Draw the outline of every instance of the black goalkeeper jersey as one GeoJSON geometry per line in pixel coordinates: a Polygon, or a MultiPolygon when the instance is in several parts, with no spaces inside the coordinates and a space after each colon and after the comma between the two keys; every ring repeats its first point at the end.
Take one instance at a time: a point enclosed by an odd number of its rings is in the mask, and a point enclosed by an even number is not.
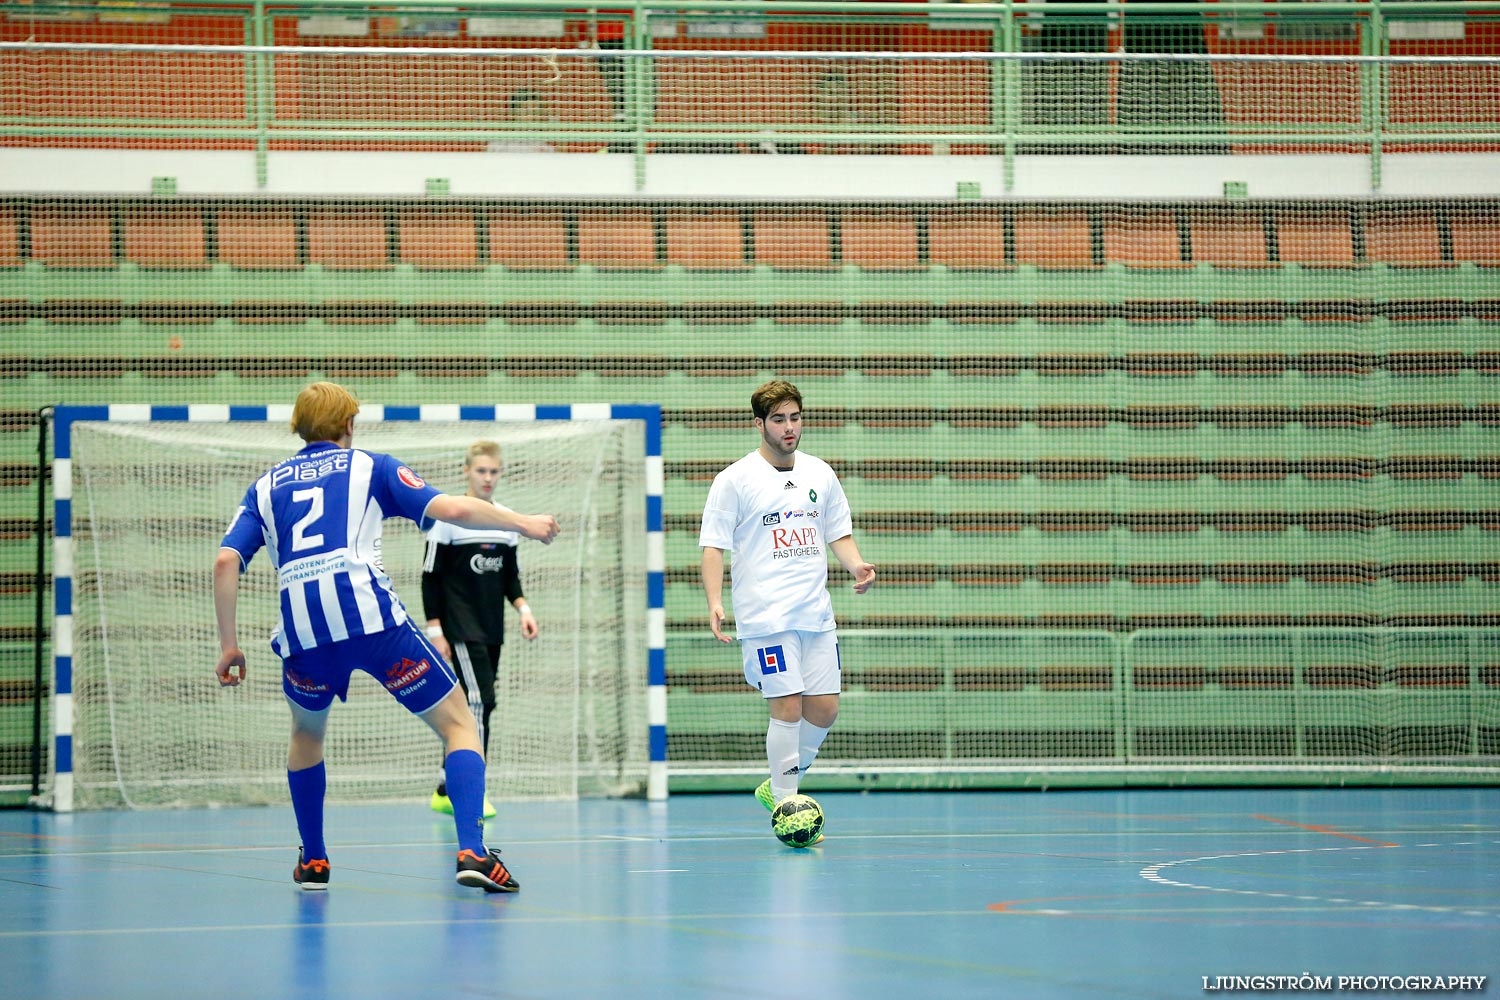
{"type": "Polygon", "coordinates": [[[520,536],[515,532],[468,528],[440,521],[429,532],[421,586],[426,619],[439,619],[448,642],[499,644],[503,642],[506,605],[523,596],[516,552],[520,536]]]}

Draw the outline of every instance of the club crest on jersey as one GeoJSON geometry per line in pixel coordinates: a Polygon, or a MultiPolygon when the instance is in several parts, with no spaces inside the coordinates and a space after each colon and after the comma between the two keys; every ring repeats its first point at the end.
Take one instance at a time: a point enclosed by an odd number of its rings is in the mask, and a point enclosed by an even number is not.
{"type": "Polygon", "coordinates": [[[397,474],[399,479],[407,486],[413,488],[422,488],[426,486],[425,481],[410,469],[403,465],[398,467],[397,474]]]}

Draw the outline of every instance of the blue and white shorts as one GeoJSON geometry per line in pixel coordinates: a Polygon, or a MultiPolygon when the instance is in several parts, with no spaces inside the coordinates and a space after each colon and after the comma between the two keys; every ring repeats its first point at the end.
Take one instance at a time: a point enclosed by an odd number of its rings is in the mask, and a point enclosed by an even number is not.
{"type": "Polygon", "coordinates": [[[361,669],[379,681],[409,712],[420,715],[434,707],[459,683],[453,669],[409,619],[405,624],[376,633],[351,638],[307,650],[283,660],[283,690],[289,701],[311,712],[321,712],[330,707],[335,696],[345,701],[352,672],[361,669]]]}

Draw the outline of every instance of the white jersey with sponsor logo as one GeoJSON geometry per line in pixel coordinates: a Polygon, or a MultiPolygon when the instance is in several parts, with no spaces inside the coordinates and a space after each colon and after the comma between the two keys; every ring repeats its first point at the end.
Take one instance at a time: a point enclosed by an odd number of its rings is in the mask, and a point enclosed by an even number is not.
{"type": "Polygon", "coordinates": [[[756,450],[716,475],[706,502],[698,544],[731,552],[732,605],[737,635],[743,639],[790,630],[821,632],[835,628],[831,599],[827,589],[829,543],[852,534],[852,522],[847,500],[835,472],[826,462],[805,453],[795,453],[792,470],[778,470],[756,450]]]}

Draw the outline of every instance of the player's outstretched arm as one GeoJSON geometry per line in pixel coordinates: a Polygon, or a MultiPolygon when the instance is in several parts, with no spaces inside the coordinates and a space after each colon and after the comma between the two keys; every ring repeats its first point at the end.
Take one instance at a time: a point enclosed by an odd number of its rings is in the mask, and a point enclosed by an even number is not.
{"type": "Polygon", "coordinates": [[[233,550],[221,548],[214,563],[214,602],[218,635],[221,647],[221,655],[215,670],[221,686],[236,686],[245,679],[247,660],[237,641],[237,602],[240,571],[240,555],[233,550]]]}
{"type": "Polygon", "coordinates": [[[876,567],[862,558],[854,541],[852,535],[847,535],[830,543],[830,548],[840,563],[853,577],[853,589],[856,594],[862,594],[868,591],[876,580],[876,567]]]}
{"type": "Polygon", "coordinates": [[[444,495],[434,498],[425,512],[430,517],[472,528],[490,528],[518,532],[527,537],[549,544],[561,530],[555,517],[547,514],[535,515],[523,514],[499,507],[488,501],[474,497],[454,495],[444,495]]]}

